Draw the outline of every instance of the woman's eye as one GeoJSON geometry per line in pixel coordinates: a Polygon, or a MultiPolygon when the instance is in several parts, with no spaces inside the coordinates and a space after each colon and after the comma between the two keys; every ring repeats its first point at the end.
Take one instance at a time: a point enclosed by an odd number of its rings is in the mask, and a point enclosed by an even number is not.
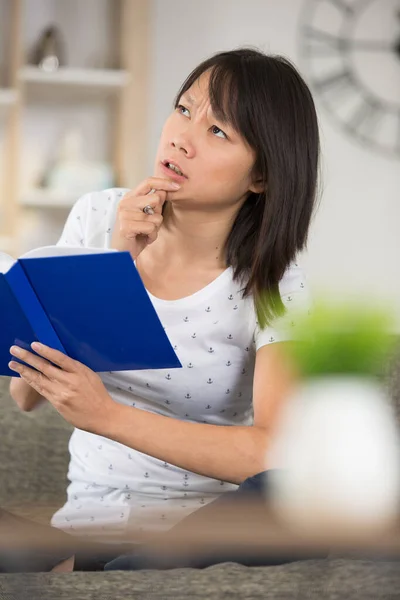
{"type": "Polygon", "coordinates": [[[227,136],[221,129],[216,126],[213,126],[212,129],[215,133],[215,130],[217,130],[217,133],[221,133],[224,138],[227,138],[227,136]]]}
{"type": "Polygon", "coordinates": [[[180,103],[177,107],[177,109],[182,115],[182,111],[181,109],[185,110],[185,111],[189,112],[189,110],[182,105],[180,103]]]}

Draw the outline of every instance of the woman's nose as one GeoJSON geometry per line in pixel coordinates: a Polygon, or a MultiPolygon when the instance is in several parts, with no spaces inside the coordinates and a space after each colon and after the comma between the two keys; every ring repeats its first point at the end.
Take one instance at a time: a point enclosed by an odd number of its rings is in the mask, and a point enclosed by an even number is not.
{"type": "Polygon", "coordinates": [[[183,151],[188,158],[193,157],[195,152],[194,146],[187,136],[181,133],[181,134],[173,136],[170,143],[173,148],[179,151],[183,151]]]}

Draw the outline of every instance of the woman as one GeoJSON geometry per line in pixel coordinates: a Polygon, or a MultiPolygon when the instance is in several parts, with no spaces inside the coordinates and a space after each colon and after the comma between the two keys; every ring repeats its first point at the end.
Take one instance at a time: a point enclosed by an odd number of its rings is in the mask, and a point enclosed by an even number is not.
{"type": "Polygon", "coordinates": [[[224,493],[235,489],[250,476],[275,466],[268,463],[268,446],[274,419],[295,378],[282,358],[282,342],[288,339],[277,324],[310,302],[303,271],[295,262],[297,254],[305,248],[315,205],[319,150],[318,123],[311,93],[294,67],[285,59],[250,49],[240,49],[214,55],[194,69],[178,92],[174,109],[163,128],[152,176],[132,191],[116,189],[86,195],[74,205],[58,244],[129,250],[184,369],[105,373],[99,375],[50,348],[35,349],[39,356],[24,352],[18,355],[36,369],[11,365],[22,377],[11,380],[11,395],[24,410],[32,410],[44,397],[76,428],[71,438],[68,501],[53,517],[52,526],[75,534],[88,533],[115,541],[122,531],[151,527],[160,532],[224,493]]]}

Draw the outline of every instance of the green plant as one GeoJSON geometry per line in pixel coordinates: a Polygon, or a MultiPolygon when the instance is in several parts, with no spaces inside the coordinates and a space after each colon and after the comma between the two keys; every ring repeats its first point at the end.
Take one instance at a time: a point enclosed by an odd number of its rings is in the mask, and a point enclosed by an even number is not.
{"type": "MultiPolygon", "coordinates": [[[[395,336],[390,332],[393,325],[393,318],[388,309],[370,306],[363,306],[351,304],[332,305],[322,301],[316,304],[309,314],[302,313],[298,318],[295,325],[296,339],[293,343],[289,344],[289,352],[302,375],[306,377],[313,377],[321,375],[342,374],[378,375],[385,359],[395,343],[395,336]]],[[[287,326],[285,318],[282,325],[287,326]]]]}

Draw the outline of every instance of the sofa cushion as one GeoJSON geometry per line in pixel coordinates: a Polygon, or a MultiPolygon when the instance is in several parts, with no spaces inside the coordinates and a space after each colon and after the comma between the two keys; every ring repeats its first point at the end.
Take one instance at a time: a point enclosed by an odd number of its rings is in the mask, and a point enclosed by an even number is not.
{"type": "Polygon", "coordinates": [[[66,496],[66,489],[68,482],[66,475],[69,461],[68,442],[73,429],[55,410],[51,405],[47,404],[36,410],[29,413],[22,412],[9,395],[9,378],[2,377],[0,381],[0,476],[1,480],[0,493],[0,506],[4,508],[14,506],[24,508],[41,505],[58,507],[62,505],[66,496]]]}
{"type": "Polygon", "coordinates": [[[378,600],[399,598],[400,582],[400,571],[398,562],[345,559],[303,561],[274,567],[246,567],[232,563],[220,564],[203,570],[187,569],[178,569],[170,571],[106,572],[59,574],[47,574],[3,575],[0,579],[0,596],[15,598],[30,598],[34,600],[62,600],[72,598],[76,600],[96,600],[100,598],[118,600],[165,600],[169,598],[176,600],[203,600],[208,597],[217,600],[237,598],[243,600],[338,600],[344,598],[348,600],[378,600]]]}

